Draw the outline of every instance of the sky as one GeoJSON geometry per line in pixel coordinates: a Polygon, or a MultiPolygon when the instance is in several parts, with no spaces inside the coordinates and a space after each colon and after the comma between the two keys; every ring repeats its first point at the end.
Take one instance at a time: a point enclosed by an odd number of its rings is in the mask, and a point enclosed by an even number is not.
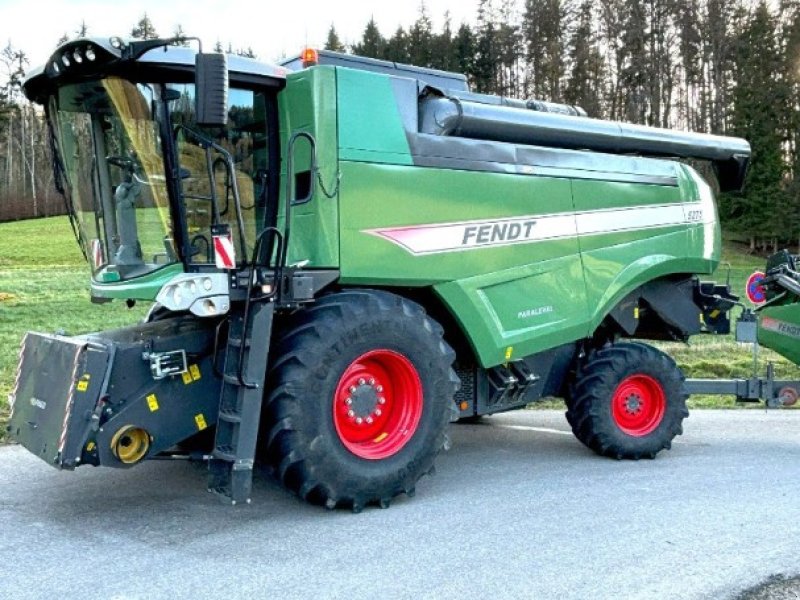
{"type": "MultiPolygon", "coordinates": [[[[200,37],[209,51],[218,39],[225,45],[229,42],[236,48],[251,47],[262,61],[271,62],[282,56],[297,54],[306,45],[322,47],[332,22],[344,43],[358,41],[370,16],[374,17],[383,34],[389,37],[400,24],[406,27],[416,19],[419,11],[419,0],[382,2],[374,0],[292,0],[279,2],[265,0],[0,0],[0,45],[5,46],[8,42],[27,53],[32,67],[44,63],[54,49],[57,41],[65,32],[72,37],[82,20],[86,21],[90,36],[129,36],[131,29],[143,14],[147,13],[160,36],[169,36],[179,23],[186,34],[200,37]]],[[[435,29],[442,27],[444,13],[449,10],[454,29],[462,22],[473,22],[478,0],[424,0],[435,29]]]]}

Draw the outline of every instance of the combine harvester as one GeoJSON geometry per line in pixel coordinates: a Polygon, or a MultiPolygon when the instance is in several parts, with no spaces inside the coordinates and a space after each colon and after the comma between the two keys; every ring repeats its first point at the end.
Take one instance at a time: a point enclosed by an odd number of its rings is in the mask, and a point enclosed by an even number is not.
{"type": "MultiPolygon", "coordinates": [[[[671,357],[632,338],[683,340],[700,333],[729,333],[729,310],[738,302],[727,286],[699,281],[720,263],[720,230],[711,186],[680,157],[710,161],[723,191],[742,187],[751,151],[745,140],[671,131],[589,119],[577,108],[470,93],[462,75],[310,50],[284,66],[169,46],[177,40],[128,41],[82,39],[64,44],[23,83],[26,95],[46,110],[57,184],[63,192],[79,244],[91,267],[92,300],[155,301],[145,321],[122,329],[69,337],[29,332],[22,342],[9,431],[29,450],[60,470],[93,465],[129,468],[147,459],[201,457],[209,461],[209,488],[235,503],[249,501],[254,460],[259,456],[283,484],[310,502],[359,510],[370,502],[386,507],[396,494],[411,493],[446,443],[449,422],[519,408],[546,396],[562,396],[576,438],[598,453],[618,458],[652,458],[680,434],[688,387],[671,357]]],[[[765,344],[796,358],[798,276],[790,256],[772,260],[766,282],[771,301],[755,317],[746,313],[765,344]]],[[[727,383],[724,391],[773,401],[780,396],[770,379],[727,383]]],[[[693,382],[688,389],[709,392],[710,382],[693,382]]]]}

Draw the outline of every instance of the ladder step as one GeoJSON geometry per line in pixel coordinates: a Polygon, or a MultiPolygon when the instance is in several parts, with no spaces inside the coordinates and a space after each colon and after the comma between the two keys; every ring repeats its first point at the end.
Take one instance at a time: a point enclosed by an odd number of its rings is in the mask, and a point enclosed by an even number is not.
{"type": "MultiPolygon", "coordinates": [[[[242,343],[242,339],[235,337],[229,337],[228,341],[228,345],[237,348],[241,347],[242,343]]],[[[251,340],[249,338],[245,340],[245,348],[249,348],[251,344],[251,340]]]]}
{"type": "Polygon", "coordinates": [[[224,410],[219,412],[219,420],[234,424],[241,423],[241,415],[237,411],[229,410],[224,410]]]}
{"type": "Polygon", "coordinates": [[[237,458],[234,452],[234,449],[230,447],[223,447],[219,448],[215,448],[212,453],[214,458],[228,462],[235,462],[237,458]]]}
{"type": "Polygon", "coordinates": [[[237,386],[241,386],[241,383],[237,375],[224,374],[223,376],[223,380],[227,383],[231,385],[237,386]]]}

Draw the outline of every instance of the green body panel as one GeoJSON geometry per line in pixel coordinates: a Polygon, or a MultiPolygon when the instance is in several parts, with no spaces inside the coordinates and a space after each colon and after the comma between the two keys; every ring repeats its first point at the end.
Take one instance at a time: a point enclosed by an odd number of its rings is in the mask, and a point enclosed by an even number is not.
{"type": "MultiPolygon", "coordinates": [[[[288,142],[293,133],[301,131],[311,134],[316,141],[319,178],[314,183],[314,194],[310,201],[293,205],[292,210],[289,250],[287,259],[290,264],[307,261],[309,267],[337,268],[339,259],[339,229],[338,206],[335,198],[328,198],[321,188],[320,181],[327,191],[333,195],[336,188],[338,168],[336,98],[336,70],[331,67],[320,67],[288,75],[286,88],[279,94],[280,133],[282,158],[281,187],[281,207],[279,213],[278,227],[283,227],[288,142]]],[[[296,143],[294,155],[294,172],[298,173],[309,170],[311,158],[309,144],[301,139],[296,143]]]]}
{"type": "Polygon", "coordinates": [[[113,283],[103,283],[95,280],[91,280],[91,295],[96,298],[117,299],[131,299],[153,301],[162,287],[177,275],[184,272],[183,264],[173,264],[141,277],[113,283]]]}
{"type": "Polygon", "coordinates": [[[338,69],[338,82],[339,154],[341,161],[377,162],[408,165],[413,164],[401,118],[394,101],[391,81],[388,77],[374,73],[349,69],[338,69]]]}
{"type": "Polygon", "coordinates": [[[343,285],[432,287],[462,327],[482,365],[488,367],[591,335],[598,325],[624,296],[650,280],[674,274],[712,273],[719,259],[719,229],[713,205],[697,225],[685,222],[685,211],[697,207],[700,198],[695,178],[681,163],[672,163],[678,186],[630,183],[408,166],[396,158],[402,155],[403,140],[391,130],[403,131],[388,78],[339,69],[340,166],[342,177],[339,201],[341,224],[340,270],[343,285]],[[395,230],[460,226],[528,217],[549,225],[557,216],[558,238],[486,247],[454,248],[419,251],[386,237],[395,230]],[[604,216],[630,226],[627,230],[592,232],[593,223],[604,216]],[[659,212],[655,222],[648,223],[646,209],[651,207],[659,212]],[[353,105],[358,107],[359,120],[343,116],[353,105]],[[635,227],[636,218],[646,218],[642,227],[635,227]],[[367,78],[372,82],[364,93],[367,78]],[[393,152],[379,152],[383,146],[393,152]]]}
{"type": "Polygon", "coordinates": [[[792,302],[783,305],[767,306],[760,310],[758,314],[758,320],[757,339],[760,344],[777,352],[795,363],[800,365],[800,303],[792,302]]]}
{"type": "Polygon", "coordinates": [[[572,213],[570,181],[563,179],[359,163],[344,163],[340,201],[342,224],[341,274],[343,284],[376,285],[432,286],[461,324],[483,362],[489,364],[502,362],[510,345],[515,355],[524,355],[581,337],[586,314],[585,293],[577,235],[555,241],[437,253],[419,256],[370,232],[376,228],[511,217],[541,213],[572,213]],[[540,315],[553,317],[542,323],[540,315]]]}

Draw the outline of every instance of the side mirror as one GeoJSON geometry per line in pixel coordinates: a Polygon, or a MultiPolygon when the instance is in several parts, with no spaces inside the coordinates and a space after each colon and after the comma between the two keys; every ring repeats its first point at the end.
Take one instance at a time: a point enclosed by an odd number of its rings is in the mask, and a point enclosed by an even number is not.
{"type": "Polygon", "coordinates": [[[228,72],[226,55],[221,53],[197,53],[196,58],[195,83],[196,121],[197,125],[223,127],[227,125],[228,115],[228,72]]]}

